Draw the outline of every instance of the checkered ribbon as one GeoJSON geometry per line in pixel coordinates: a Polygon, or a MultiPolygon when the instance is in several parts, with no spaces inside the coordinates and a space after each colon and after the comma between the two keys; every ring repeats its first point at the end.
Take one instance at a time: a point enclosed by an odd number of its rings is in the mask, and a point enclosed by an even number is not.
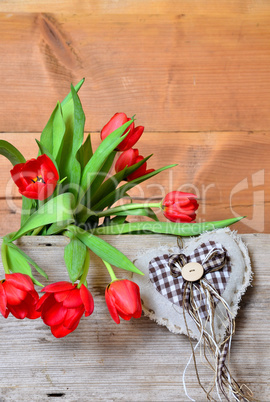
{"type": "Polygon", "coordinates": [[[191,304],[191,294],[194,302],[199,308],[199,314],[202,319],[206,319],[210,316],[209,304],[201,281],[208,283],[221,295],[225,289],[231,270],[230,258],[221,244],[210,241],[202,244],[189,255],[179,254],[157,256],[150,261],[149,266],[149,278],[159,292],[171,302],[183,308],[183,302],[189,313],[192,309],[191,304]],[[181,276],[181,270],[184,265],[191,262],[196,262],[202,265],[204,270],[203,276],[200,281],[192,282],[188,282],[181,276]]]}

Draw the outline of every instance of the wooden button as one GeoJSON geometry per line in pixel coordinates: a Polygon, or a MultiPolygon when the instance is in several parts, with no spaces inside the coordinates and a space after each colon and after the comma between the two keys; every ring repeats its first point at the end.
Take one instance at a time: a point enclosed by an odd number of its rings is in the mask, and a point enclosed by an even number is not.
{"type": "Polygon", "coordinates": [[[204,270],[201,264],[195,262],[191,262],[183,266],[182,271],[182,277],[187,281],[192,282],[197,281],[203,276],[204,270]]]}

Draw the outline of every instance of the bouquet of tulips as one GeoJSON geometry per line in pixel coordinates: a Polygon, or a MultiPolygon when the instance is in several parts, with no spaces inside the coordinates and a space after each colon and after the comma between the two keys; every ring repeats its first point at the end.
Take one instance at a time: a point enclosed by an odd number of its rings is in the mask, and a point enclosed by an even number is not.
{"type": "Polygon", "coordinates": [[[11,175],[23,199],[21,221],[21,226],[17,232],[8,234],[3,238],[1,252],[5,278],[0,283],[0,312],[6,319],[10,313],[18,319],[35,319],[40,317],[51,329],[52,334],[56,337],[63,337],[76,329],[83,315],[90,316],[94,309],[94,302],[87,283],[87,276],[90,265],[90,250],[102,259],[111,277],[111,281],[105,291],[105,298],[110,314],[116,323],[120,322],[119,316],[125,320],[140,317],[142,311],[139,287],[130,280],[116,278],[112,265],[138,274],[142,274],[125,255],[98,236],[105,234],[142,234],[157,233],[187,236],[200,234],[204,231],[229,225],[242,218],[238,218],[215,222],[195,223],[196,213],[198,206],[195,194],[176,192],[169,193],[161,203],[133,203],[128,197],[128,190],[174,165],[166,166],[156,170],[147,168],[147,162],[151,155],[145,158],[133,147],[143,133],[144,127],[135,125],[134,118],[129,118],[123,113],[116,113],[101,131],[101,143],[93,153],[90,135],[84,140],[85,116],[77,93],[83,83],[83,79],[76,87],[71,86],[71,91],[62,103],[58,102],[37,144],[39,149],[37,158],[26,161],[22,154],[11,144],[0,139],[0,153],[9,159],[13,166],[11,175]],[[64,257],[70,281],[64,281],[43,286],[32,274],[32,267],[48,280],[47,273],[13,242],[22,236],[41,235],[57,235],[67,236],[70,240],[64,251],[64,257]],[[128,222],[128,215],[144,216],[152,219],[138,222],[128,222]],[[160,222],[153,209],[160,208],[169,222],[160,222]],[[43,287],[44,294],[40,299],[34,285],[43,287]],[[115,164],[115,174],[109,174],[118,152],[121,152],[115,164]],[[129,201],[120,205],[118,201],[122,199],[129,201]]]}

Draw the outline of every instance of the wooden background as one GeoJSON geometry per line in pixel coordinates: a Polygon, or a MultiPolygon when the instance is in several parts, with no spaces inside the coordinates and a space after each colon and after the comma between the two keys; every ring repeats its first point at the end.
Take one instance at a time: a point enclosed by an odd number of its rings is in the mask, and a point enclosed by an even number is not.
{"type": "MultiPolygon", "coordinates": [[[[145,317],[123,321],[118,325],[111,319],[103,296],[109,279],[106,269],[100,259],[92,254],[88,282],[95,301],[95,312],[88,318],[83,317],[76,331],[62,339],[57,339],[52,336],[50,330],[40,319],[19,321],[11,316],[6,320],[0,316],[1,333],[0,352],[1,365],[0,376],[0,402],[13,401],[54,401],[65,400],[71,402],[189,402],[183,390],[182,375],[191,353],[188,336],[171,334],[166,327],[162,327],[145,317]]],[[[230,361],[230,369],[235,379],[249,388],[258,402],[270,402],[269,386],[270,382],[270,337],[269,290],[270,272],[269,268],[270,250],[269,246],[270,234],[247,234],[242,237],[249,249],[254,273],[253,286],[248,288],[242,299],[240,309],[236,318],[236,332],[233,337],[230,361]]],[[[61,280],[68,280],[63,257],[64,247],[69,241],[64,236],[24,237],[16,243],[47,272],[51,283],[61,280]]],[[[172,236],[122,236],[120,243],[117,236],[102,236],[102,238],[118,248],[132,260],[136,259],[140,250],[158,247],[162,244],[175,245],[177,240],[172,236]]],[[[190,396],[198,402],[207,401],[197,382],[195,371],[192,363],[187,371],[186,384],[190,396]]],[[[201,361],[198,355],[198,368],[201,380],[208,390],[212,384],[212,373],[201,361]]],[[[126,276],[121,269],[116,271],[119,277],[126,276]]],[[[37,277],[43,282],[43,278],[37,277]]]]}
{"type": "MultiPolygon", "coordinates": [[[[86,133],[93,133],[94,146],[99,145],[99,131],[115,112],[125,112],[130,116],[136,114],[137,124],[145,126],[145,133],[137,145],[142,155],[154,154],[147,167],[156,168],[166,164],[179,163],[173,170],[164,172],[131,193],[136,200],[160,200],[170,190],[195,191],[199,198],[198,221],[215,220],[246,214],[246,219],[234,226],[241,233],[270,233],[270,2],[266,0],[131,0],[0,0],[0,138],[7,140],[19,148],[27,159],[37,155],[35,139],[39,136],[58,100],[62,100],[70,90],[70,83],[76,84],[83,76],[87,79],[79,92],[86,116],[86,133]]],[[[33,322],[2,321],[0,400],[57,400],[134,401],[186,401],[181,386],[181,376],[189,351],[186,338],[169,334],[166,328],[158,327],[144,318],[118,327],[109,321],[103,297],[105,282],[94,290],[98,305],[103,306],[90,326],[85,319],[79,330],[61,343],[51,338],[48,329],[33,322]],[[119,372],[124,372],[124,381],[119,376],[119,372]]],[[[269,235],[245,237],[251,250],[255,273],[254,288],[250,288],[242,303],[233,349],[233,370],[240,382],[246,382],[260,401],[269,401],[269,280],[269,235]]],[[[0,156],[0,236],[19,228],[21,198],[10,181],[10,163],[0,156]]],[[[192,376],[189,385],[200,395],[192,376]]],[[[62,280],[56,272],[51,272],[51,280],[62,280]]],[[[41,262],[46,260],[41,250],[41,262]]]]}
{"type": "MultiPolygon", "coordinates": [[[[178,163],[177,167],[156,177],[132,193],[137,200],[160,199],[170,190],[194,191],[198,195],[201,206],[198,215],[198,221],[215,220],[241,215],[248,217],[235,227],[242,233],[270,231],[270,137],[270,2],[266,0],[169,0],[91,0],[51,0],[0,0],[0,68],[1,90],[0,126],[1,138],[11,141],[28,158],[37,156],[37,147],[34,139],[38,138],[58,99],[62,100],[69,91],[71,81],[74,85],[83,77],[87,78],[79,94],[86,114],[86,131],[94,133],[95,147],[99,142],[99,131],[115,112],[124,111],[130,116],[136,114],[137,124],[145,126],[145,134],[138,144],[141,155],[155,153],[149,162],[149,168],[157,168],[165,164],[178,163]]],[[[8,186],[10,163],[0,156],[0,235],[16,229],[19,225],[20,199],[17,189],[8,186]]]]}

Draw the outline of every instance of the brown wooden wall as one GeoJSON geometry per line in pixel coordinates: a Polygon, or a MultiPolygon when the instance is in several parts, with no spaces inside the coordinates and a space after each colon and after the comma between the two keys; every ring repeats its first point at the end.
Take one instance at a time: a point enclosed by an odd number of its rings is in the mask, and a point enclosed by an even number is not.
{"type": "MultiPolygon", "coordinates": [[[[87,79],[79,94],[86,114],[86,132],[92,132],[95,146],[99,143],[98,132],[115,111],[123,111],[130,115],[136,114],[137,124],[145,125],[145,134],[138,144],[141,155],[155,153],[148,166],[155,169],[165,164],[179,163],[171,172],[164,172],[131,194],[137,199],[161,199],[168,190],[193,190],[198,194],[201,205],[197,220],[214,220],[246,214],[248,218],[234,227],[241,232],[270,232],[270,112],[270,2],[266,0],[208,0],[123,0],[115,2],[108,0],[57,0],[53,1],[45,0],[1,0],[0,5],[0,75],[1,89],[0,126],[1,138],[12,142],[28,158],[36,156],[37,148],[34,139],[38,138],[58,99],[62,100],[69,91],[70,83],[76,84],[83,76],[87,79]]],[[[15,230],[19,225],[20,197],[15,188],[8,190],[10,163],[0,156],[0,234],[15,230]]]]}

